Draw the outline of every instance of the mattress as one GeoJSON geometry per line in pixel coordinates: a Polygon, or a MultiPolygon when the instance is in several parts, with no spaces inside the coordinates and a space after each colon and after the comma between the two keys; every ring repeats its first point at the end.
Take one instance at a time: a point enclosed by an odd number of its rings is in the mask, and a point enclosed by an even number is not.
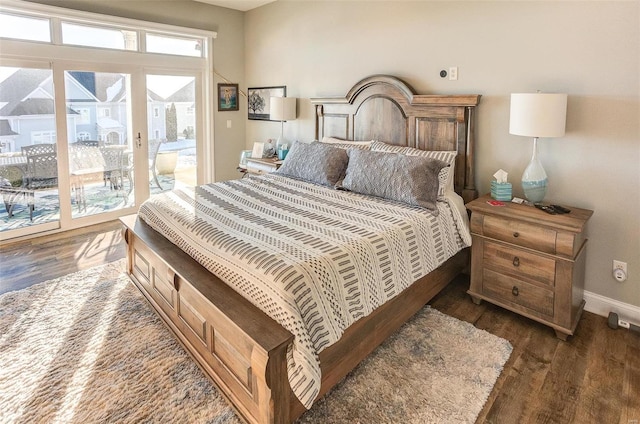
{"type": "Polygon", "coordinates": [[[460,197],[452,192],[437,203],[437,213],[384,199],[329,188],[273,174],[171,191],[155,196],[141,205],[139,217],[293,334],[295,338],[287,353],[287,371],[292,390],[306,408],[312,405],[320,390],[321,374],[318,354],[339,339],[346,328],[401,292],[415,281],[424,276],[471,243],[466,213],[460,197]]]}

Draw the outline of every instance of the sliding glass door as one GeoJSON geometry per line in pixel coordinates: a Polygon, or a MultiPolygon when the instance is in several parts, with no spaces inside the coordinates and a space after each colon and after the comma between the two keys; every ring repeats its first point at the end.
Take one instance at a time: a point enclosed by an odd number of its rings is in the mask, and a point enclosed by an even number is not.
{"type": "Polygon", "coordinates": [[[187,186],[193,186],[197,184],[197,144],[198,126],[196,120],[197,113],[200,108],[196,96],[196,87],[197,77],[191,76],[146,74],[147,94],[147,119],[150,173],[149,186],[151,195],[175,188],[187,186]]]}

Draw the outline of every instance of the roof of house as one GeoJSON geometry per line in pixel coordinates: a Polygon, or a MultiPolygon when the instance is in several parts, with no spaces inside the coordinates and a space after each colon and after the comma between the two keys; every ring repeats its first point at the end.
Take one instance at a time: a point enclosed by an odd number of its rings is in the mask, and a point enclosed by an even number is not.
{"type": "Polygon", "coordinates": [[[184,86],[165,99],[168,102],[194,102],[195,84],[195,79],[192,79],[189,83],[184,86]]]}
{"type": "MultiPolygon", "coordinates": [[[[88,91],[96,97],[101,102],[117,102],[123,99],[126,95],[126,84],[124,84],[124,77],[122,74],[108,73],[100,73],[76,71],[70,71],[69,74],[88,91]]],[[[73,101],[78,99],[67,99],[73,101]]]]}
{"type": "Polygon", "coordinates": [[[13,111],[23,100],[27,96],[34,91],[48,79],[52,76],[51,70],[41,69],[22,68],[11,75],[0,83],[1,101],[8,103],[0,109],[0,116],[8,116],[17,115],[13,111]]]}

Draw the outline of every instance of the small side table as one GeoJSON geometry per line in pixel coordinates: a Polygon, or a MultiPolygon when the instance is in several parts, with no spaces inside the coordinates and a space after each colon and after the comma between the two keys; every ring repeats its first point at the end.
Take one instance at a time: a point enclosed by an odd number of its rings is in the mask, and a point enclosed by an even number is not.
{"type": "Polygon", "coordinates": [[[281,166],[283,161],[278,159],[277,156],[273,158],[247,158],[246,168],[246,172],[250,174],[260,175],[273,172],[277,170],[281,166]]]}
{"type": "Polygon", "coordinates": [[[594,211],[567,206],[571,213],[552,215],[531,206],[505,202],[503,206],[493,206],[487,203],[491,198],[488,194],[465,205],[471,212],[470,226],[473,239],[471,257],[471,282],[468,292],[476,304],[484,300],[552,327],[558,338],[565,340],[574,333],[585,304],[583,297],[587,238],[586,225],[594,211]]]}

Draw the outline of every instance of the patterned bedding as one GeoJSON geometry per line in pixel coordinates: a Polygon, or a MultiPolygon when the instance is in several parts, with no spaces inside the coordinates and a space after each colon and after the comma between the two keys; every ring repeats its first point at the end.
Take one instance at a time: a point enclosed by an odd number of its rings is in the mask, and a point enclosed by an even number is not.
{"type": "Polygon", "coordinates": [[[296,396],[309,409],[320,390],[321,374],[318,354],[340,338],[347,327],[399,293],[471,243],[466,217],[455,194],[437,203],[438,213],[386,200],[328,188],[273,174],[172,191],[156,196],[140,206],[139,217],[291,332],[296,338],[287,353],[289,382],[296,396]]]}

